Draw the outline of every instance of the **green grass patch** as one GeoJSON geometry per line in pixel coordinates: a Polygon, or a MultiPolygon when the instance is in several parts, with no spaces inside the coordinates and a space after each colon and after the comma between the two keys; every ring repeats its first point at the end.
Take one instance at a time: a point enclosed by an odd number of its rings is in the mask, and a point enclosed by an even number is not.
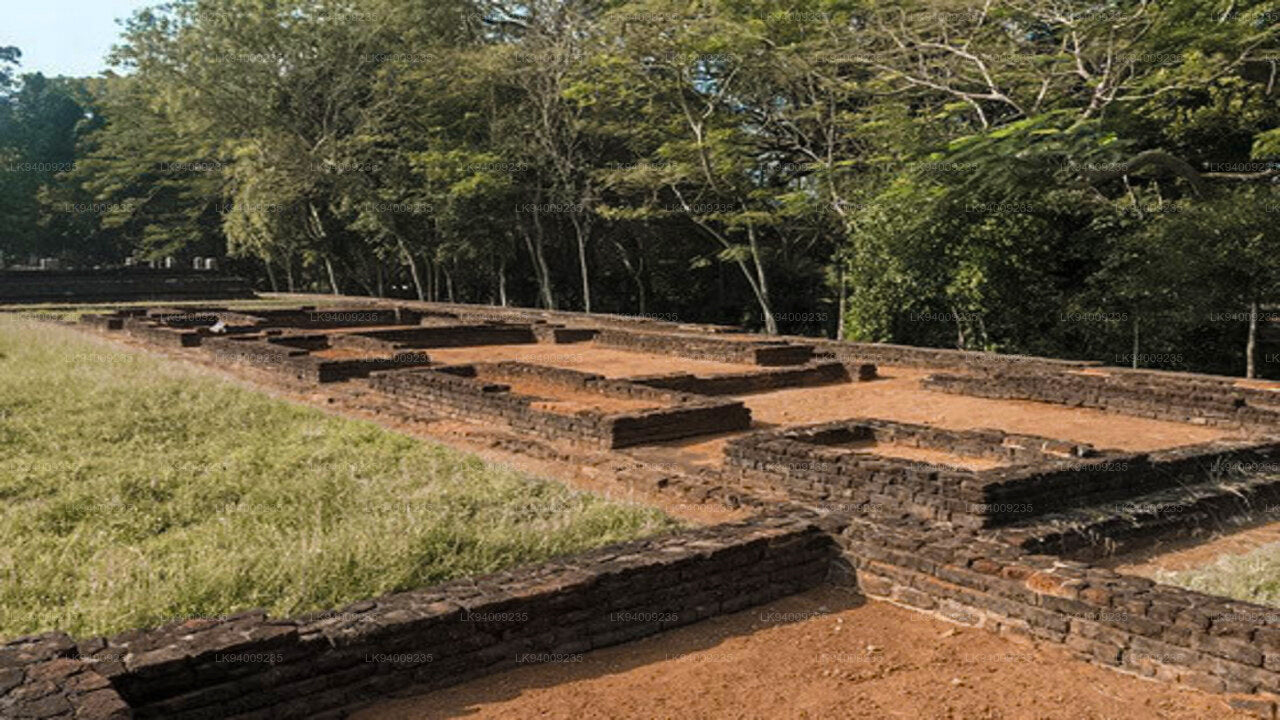
{"type": "Polygon", "coordinates": [[[675,529],[676,523],[655,509],[608,500],[485,463],[473,456],[256,393],[176,362],[111,346],[70,329],[0,314],[0,638],[58,628],[76,635],[105,634],[186,617],[214,616],[262,606],[278,617],[335,606],[382,593],[416,587],[675,529]]]}
{"type": "Polygon", "coordinates": [[[1158,572],[1155,579],[1161,582],[1207,593],[1270,606],[1280,606],[1280,542],[1259,547],[1243,555],[1224,556],[1207,565],[1187,570],[1158,572]]]}

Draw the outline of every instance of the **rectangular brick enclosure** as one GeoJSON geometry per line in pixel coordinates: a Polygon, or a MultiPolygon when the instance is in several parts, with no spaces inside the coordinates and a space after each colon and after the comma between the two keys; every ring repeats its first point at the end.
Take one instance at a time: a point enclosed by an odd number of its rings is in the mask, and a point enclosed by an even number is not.
{"type": "Polygon", "coordinates": [[[1235,462],[1259,463],[1280,457],[1280,444],[1273,442],[1220,442],[1149,453],[1124,453],[1043,437],[1010,434],[995,430],[954,430],[874,419],[856,419],[754,434],[730,441],[725,448],[726,465],[744,481],[760,480],[800,497],[837,501],[850,506],[869,505],[882,511],[901,512],[972,528],[996,527],[1057,511],[1130,498],[1146,492],[1203,480],[1218,465],[1235,462]]]}
{"type": "Polygon", "coordinates": [[[616,448],[748,428],[751,414],[740,401],[718,399],[657,389],[626,381],[612,380],[594,374],[513,362],[503,362],[375,373],[370,380],[371,386],[406,404],[415,405],[428,412],[439,412],[466,419],[498,422],[541,437],[573,440],[604,448],[616,448]]]}

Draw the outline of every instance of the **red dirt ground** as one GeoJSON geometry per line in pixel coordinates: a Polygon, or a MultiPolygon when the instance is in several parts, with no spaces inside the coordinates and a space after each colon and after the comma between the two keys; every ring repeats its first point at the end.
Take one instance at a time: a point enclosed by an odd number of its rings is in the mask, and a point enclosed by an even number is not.
{"type": "Polygon", "coordinates": [[[880,380],[811,388],[789,389],[742,398],[752,410],[755,422],[765,425],[785,425],[822,422],[860,416],[934,425],[954,429],[991,428],[1092,444],[1100,448],[1142,451],[1205,442],[1227,436],[1225,431],[1209,428],[1029,401],[999,400],[948,394],[921,389],[918,381],[932,371],[894,367],[880,367],[880,380]]]}
{"type": "Polygon", "coordinates": [[[517,719],[784,718],[916,719],[920,718],[1074,720],[1098,719],[1244,720],[1247,716],[1232,712],[1221,698],[1156,683],[1075,661],[1058,647],[1040,647],[978,629],[963,628],[882,602],[865,602],[842,588],[823,588],[729,616],[714,618],[651,638],[582,655],[580,662],[521,666],[504,673],[426,695],[390,701],[353,714],[353,720],[421,720],[464,717],[517,719]]]}
{"type": "Polygon", "coordinates": [[[590,342],[566,344],[527,344],[431,349],[427,351],[432,361],[449,364],[460,364],[482,362],[515,361],[595,373],[613,378],[679,372],[689,372],[701,375],[718,373],[743,372],[761,369],[754,365],[724,363],[606,348],[590,342]]]}
{"type": "Polygon", "coordinates": [[[556,413],[569,414],[585,411],[605,414],[642,411],[662,406],[654,401],[612,397],[597,393],[577,390],[558,384],[523,378],[494,377],[493,380],[509,386],[513,393],[546,399],[543,401],[534,403],[534,407],[556,413]]]}

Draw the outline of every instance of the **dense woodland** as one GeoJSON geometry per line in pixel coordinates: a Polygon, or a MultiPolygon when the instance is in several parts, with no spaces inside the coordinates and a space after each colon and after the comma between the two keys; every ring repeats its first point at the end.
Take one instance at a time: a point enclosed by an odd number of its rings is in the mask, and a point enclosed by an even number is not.
{"type": "Polygon", "coordinates": [[[181,0],[136,14],[124,24],[109,74],[93,79],[23,74],[20,48],[0,48],[0,251],[10,265],[48,256],[78,266],[215,255],[265,289],[334,292],[549,307],[746,325],[765,331],[1098,359],[1115,364],[1276,376],[1280,360],[1258,349],[1253,330],[1280,317],[1280,1],[1220,0],[1073,2],[1068,0],[776,1],[181,0]]]}

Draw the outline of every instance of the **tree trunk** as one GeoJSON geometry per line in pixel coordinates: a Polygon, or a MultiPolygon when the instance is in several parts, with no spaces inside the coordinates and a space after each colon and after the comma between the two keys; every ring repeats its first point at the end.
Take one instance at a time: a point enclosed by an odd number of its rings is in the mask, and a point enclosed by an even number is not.
{"type": "Polygon", "coordinates": [[[535,270],[535,275],[539,285],[540,300],[544,309],[555,309],[554,297],[551,284],[549,268],[545,259],[543,248],[541,225],[535,210],[534,215],[536,234],[532,235],[522,226],[522,230],[535,270]]]}
{"type": "Polygon", "coordinates": [[[499,293],[499,305],[503,307],[508,307],[507,289],[506,288],[507,281],[505,269],[506,263],[505,257],[500,257],[499,261],[498,274],[499,283],[498,287],[499,293]]]}
{"type": "Polygon", "coordinates": [[[1255,299],[1250,305],[1249,325],[1246,352],[1246,378],[1251,379],[1256,378],[1256,345],[1257,337],[1259,304],[1255,299]]]}
{"type": "Polygon", "coordinates": [[[416,262],[412,254],[408,249],[403,238],[397,238],[399,247],[403,255],[405,261],[409,268],[416,292],[419,301],[425,301],[426,298],[416,262]]]}
{"type": "Polygon", "coordinates": [[[289,293],[295,293],[295,283],[291,256],[286,256],[285,263],[287,289],[289,293]]]}
{"type": "Polygon", "coordinates": [[[844,264],[842,258],[838,262],[837,280],[838,284],[838,311],[837,326],[835,336],[837,341],[845,340],[846,295],[845,279],[844,272],[844,264]]]}
{"type": "Polygon", "coordinates": [[[273,293],[278,293],[279,290],[275,274],[269,259],[264,257],[263,259],[267,274],[268,274],[269,282],[273,293]]]}
{"type": "Polygon", "coordinates": [[[452,276],[447,267],[441,262],[440,267],[445,279],[448,301],[452,303],[456,302],[454,292],[454,288],[452,276]]]}
{"type": "Polygon", "coordinates": [[[588,228],[584,228],[581,221],[577,218],[576,214],[570,213],[572,222],[574,226],[578,250],[581,280],[583,296],[584,312],[590,313],[592,311],[590,286],[586,252],[588,228]]]}
{"type": "Polygon", "coordinates": [[[326,254],[324,261],[327,272],[332,294],[337,295],[341,294],[340,289],[338,285],[334,268],[330,259],[326,254]]]}
{"type": "Polygon", "coordinates": [[[748,225],[747,229],[753,263],[755,270],[756,280],[752,285],[764,315],[765,327],[766,334],[773,335],[778,335],[778,328],[775,316],[772,312],[767,282],[760,256],[756,234],[753,225],[748,225]]]}
{"type": "Polygon", "coordinates": [[[1132,357],[1131,367],[1136,370],[1139,366],[1140,338],[1139,322],[1136,313],[1133,328],[1132,357]]]}

